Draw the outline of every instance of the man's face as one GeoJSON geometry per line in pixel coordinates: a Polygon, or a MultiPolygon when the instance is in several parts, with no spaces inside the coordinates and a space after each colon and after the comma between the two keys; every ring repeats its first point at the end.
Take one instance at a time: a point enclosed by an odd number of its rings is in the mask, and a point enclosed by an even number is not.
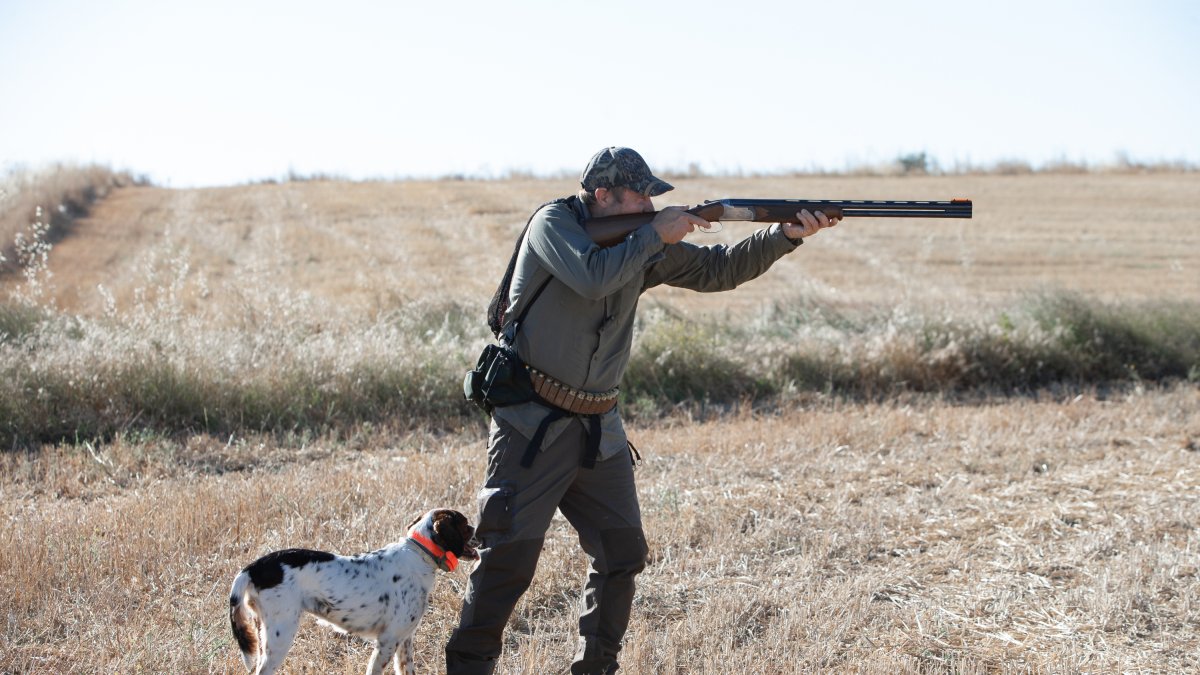
{"type": "Polygon", "coordinates": [[[654,210],[651,198],[631,189],[620,187],[612,189],[611,193],[615,199],[609,210],[609,215],[619,215],[650,212],[654,210]]]}

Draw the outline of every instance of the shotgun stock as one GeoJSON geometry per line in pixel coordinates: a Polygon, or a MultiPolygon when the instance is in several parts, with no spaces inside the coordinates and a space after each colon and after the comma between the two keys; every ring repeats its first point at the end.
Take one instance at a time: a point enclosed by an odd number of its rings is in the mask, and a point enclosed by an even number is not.
{"type": "MultiPolygon", "coordinates": [[[[967,199],[955,199],[947,201],[812,200],[793,199],[722,199],[703,203],[686,211],[710,222],[742,221],[768,223],[799,223],[797,213],[805,209],[811,212],[821,211],[831,218],[866,217],[950,218],[972,218],[972,201],[967,199]]],[[[597,246],[606,247],[620,243],[630,233],[653,220],[657,212],[647,212],[588,219],[582,225],[597,246]]]]}

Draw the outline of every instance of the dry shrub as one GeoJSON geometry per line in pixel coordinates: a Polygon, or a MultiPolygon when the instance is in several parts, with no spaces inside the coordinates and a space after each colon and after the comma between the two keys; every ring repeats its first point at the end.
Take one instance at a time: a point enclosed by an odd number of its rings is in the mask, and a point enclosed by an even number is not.
{"type": "MultiPolygon", "coordinates": [[[[369,322],[315,306],[276,290],[275,314],[255,316],[252,325],[228,326],[184,314],[177,306],[162,302],[97,319],[70,316],[23,304],[0,305],[0,447],[111,437],[122,431],[303,434],[347,433],[364,424],[453,428],[474,413],[463,400],[458,384],[487,338],[474,310],[453,303],[416,302],[369,322]]],[[[958,396],[1032,394],[1045,388],[1074,389],[1200,379],[1200,307],[1186,302],[1105,304],[1071,295],[1035,295],[1012,309],[951,318],[918,314],[904,308],[853,312],[812,305],[774,309],[743,326],[649,310],[640,320],[624,387],[624,406],[631,419],[652,419],[682,406],[701,411],[740,405],[777,408],[812,395],[875,401],[914,392],[958,396]]]]}
{"type": "Polygon", "coordinates": [[[480,340],[460,334],[458,307],[412,305],[407,312],[368,323],[340,324],[334,331],[303,322],[260,323],[255,331],[213,326],[198,317],[156,318],[133,316],[97,320],[41,315],[15,307],[0,314],[3,325],[12,325],[15,337],[1,338],[0,431],[5,445],[106,438],[130,429],[162,433],[320,433],[351,430],[365,423],[398,426],[458,424],[466,411],[458,385],[480,340]]]}

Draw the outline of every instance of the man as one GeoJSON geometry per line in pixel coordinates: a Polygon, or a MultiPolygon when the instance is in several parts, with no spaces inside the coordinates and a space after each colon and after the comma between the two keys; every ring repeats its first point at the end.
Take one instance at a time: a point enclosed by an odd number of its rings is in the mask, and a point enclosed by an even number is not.
{"type": "Polygon", "coordinates": [[[535,213],[518,248],[502,337],[530,368],[541,401],[496,408],[492,414],[485,482],[479,496],[479,562],[470,577],[459,624],[446,646],[448,675],[491,673],[500,654],[504,627],[517,601],[531,583],[546,531],[557,508],[572,525],[591,563],[580,608],[578,645],[571,673],[612,673],[618,669],[617,658],[630,616],[636,575],[644,568],[648,554],[634,480],[631,453],[616,404],[617,389],[629,359],[635,311],[640,294],[661,283],[706,292],[728,290],[765,272],[776,260],[795,249],[803,239],[837,223],[821,213],[800,212],[801,224],[773,225],[732,246],[696,246],[682,241],[688,233],[709,223],[677,207],[666,208],[615,246],[601,248],[592,242],[580,223],[589,218],[654,211],[651,199],[674,188],[652,174],[642,157],[630,148],[609,147],[596,154],[582,171],[579,195],[546,205],[535,213]]]}

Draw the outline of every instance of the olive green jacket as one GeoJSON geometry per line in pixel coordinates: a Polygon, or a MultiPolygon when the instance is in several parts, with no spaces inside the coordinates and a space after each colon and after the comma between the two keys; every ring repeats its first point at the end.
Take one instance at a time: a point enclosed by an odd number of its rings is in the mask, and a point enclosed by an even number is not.
{"type": "MultiPolygon", "coordinates": [[[[662,284],[705,292],[727,291],[764,273],[774,262],[797,247],[776,225],[760,230],[733,246],[698,246],[685,241],[667,246],[649,224],[637,229],[618,244],[604,249],[593,243],[579,223],[588,217],[586,206],[574,198],[568,202],[547,204],[534,215],[519,251],[511,284],[505,336],[514,342],[518,354],[527,364],[576,389],[601,393],[619,385],[630,357],[636,306],[643,291],[662,284]],[[513,321],[525,308],[524,302],[550,277],[549,283],[531,307],[522,325],[514,326],[513,321]]],[[[537,402],[496,409],[493,414],[514,426],[525,437],[530,439],[547,410],[537,402]]],[[[626,449],[626,437],[616,407],[602,418],[601,460],[626,449]]],[[[546,448],[572,419],[568,418],[552,423],[542,445],[546,448]]]]}

